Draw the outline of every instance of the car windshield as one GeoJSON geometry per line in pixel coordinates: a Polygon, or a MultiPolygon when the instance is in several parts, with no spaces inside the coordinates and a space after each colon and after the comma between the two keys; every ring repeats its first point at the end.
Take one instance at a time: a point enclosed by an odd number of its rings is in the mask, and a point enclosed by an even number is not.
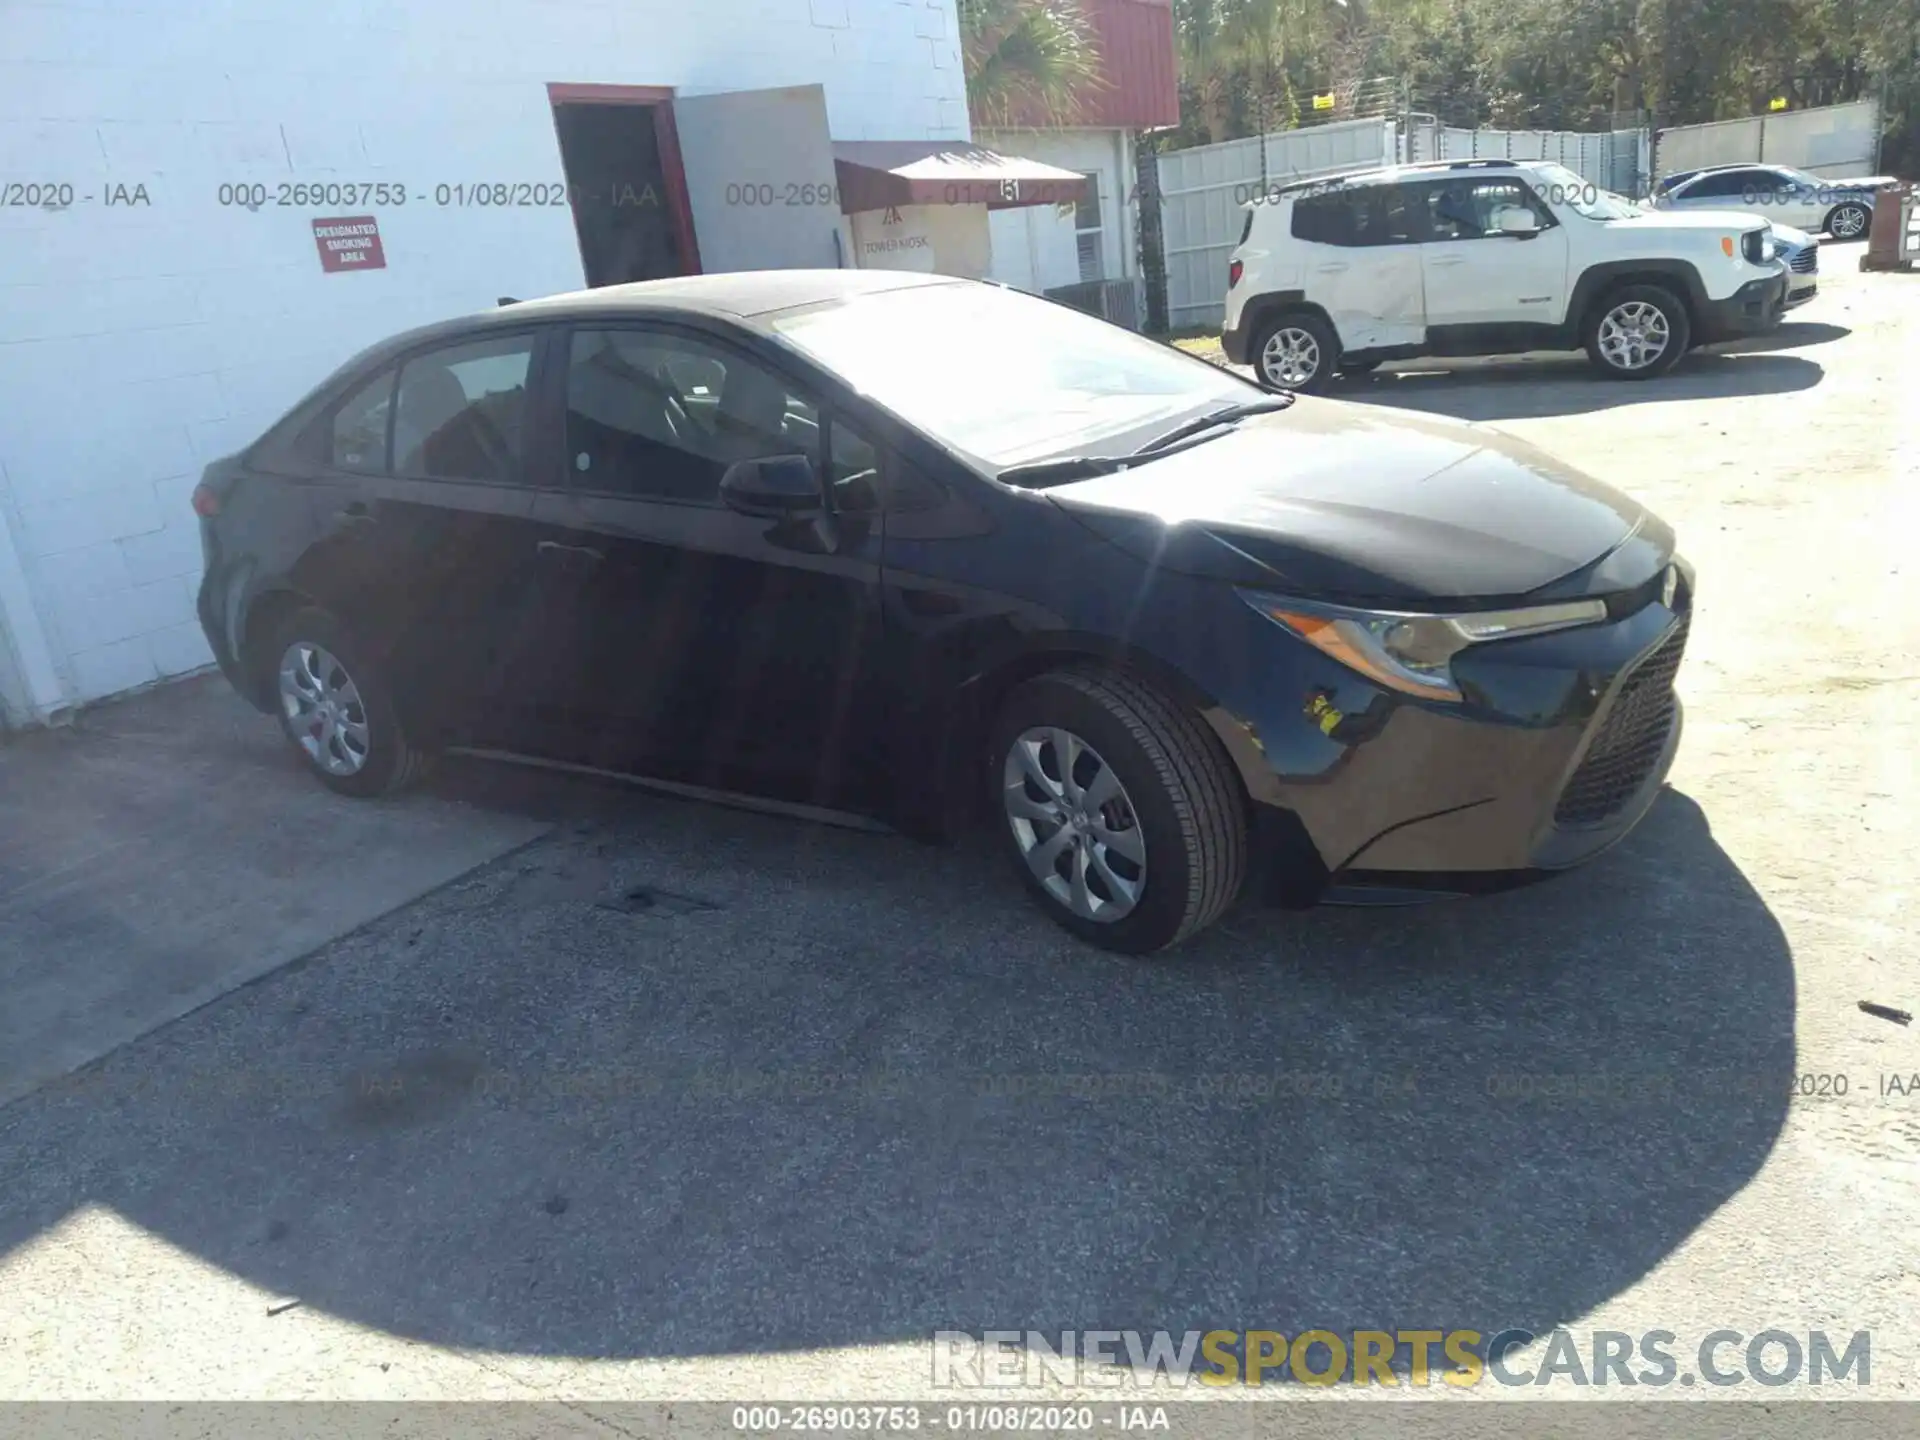
{"type": "Polygon", "coordinates": [[[932,436],[993,469],[1074,453],[1126,453],[1116,441],[1164,431],[1173,423],[1221,406],[1258,400],[1264,392],[1215,366],[1060,304],[996,286],[955,282],[869,294],[846,303],[794,312],[771,322],[776,332],[866,395],[932,436]]]}
{"type": "Polygon", "coordinates": [[[1549,191],[1562,197],[1566,203],[1586,218],[1599,221],[1629,219],[1642,212],[1624,198],[1603,190],[1566,167],[1551,164],[1539,167],[1539,173],[1549,191]]]}

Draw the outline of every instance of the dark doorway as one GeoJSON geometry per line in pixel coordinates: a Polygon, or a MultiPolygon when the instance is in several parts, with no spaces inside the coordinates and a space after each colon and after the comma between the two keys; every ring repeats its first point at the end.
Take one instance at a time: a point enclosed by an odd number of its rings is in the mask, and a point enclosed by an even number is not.
{"type": "Polygon", "coordinates": [[[699,272],[669,103],[623,100],[602,104],[554,95],[554,114],[564,173],[568,183],[587,285],[597,287],[699,272]]]}

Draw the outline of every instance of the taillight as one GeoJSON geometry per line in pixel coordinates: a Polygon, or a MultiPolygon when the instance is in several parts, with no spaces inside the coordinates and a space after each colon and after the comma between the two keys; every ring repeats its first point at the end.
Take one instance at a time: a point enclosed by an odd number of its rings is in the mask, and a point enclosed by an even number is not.
{"type": "Polygon", "coordinates": [[[219,495],[212,487],[203,481],[198,484],[192,494],[191,505],[196,514],[204,518],[209,518],[219,515],[221,506],[219,495]]]}
{"type": "Polygon", "coordinates": [[[1229,288],[1236,287],[1242,277],[1244,267],[1241,261],[1236,259],[1231,261],[1229,267],[1229,288]]]}

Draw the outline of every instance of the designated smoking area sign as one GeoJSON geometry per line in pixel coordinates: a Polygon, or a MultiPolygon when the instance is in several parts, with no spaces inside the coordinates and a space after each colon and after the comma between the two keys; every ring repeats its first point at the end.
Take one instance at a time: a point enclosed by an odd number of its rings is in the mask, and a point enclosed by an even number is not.
{"type": "Polygon", "coordinates": [[[318,218],[311,221],[323,271],[329,273],[344,271],[385,268],[384,254],[375,216],[318,218]]]}

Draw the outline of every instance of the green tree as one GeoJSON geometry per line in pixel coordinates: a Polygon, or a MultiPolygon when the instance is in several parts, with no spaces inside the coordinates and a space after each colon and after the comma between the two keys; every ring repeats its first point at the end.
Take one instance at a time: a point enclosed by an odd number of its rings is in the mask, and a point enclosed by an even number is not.
{"type": "Polygon", "coordinates": [[[1105,85],[1097,43],[1089,23],[1074,0],[956,0],[970,112],[977,125],[1002,127],[1019,118],[1066,125],[1080,117],[1087,95],[1105,85]]]}

